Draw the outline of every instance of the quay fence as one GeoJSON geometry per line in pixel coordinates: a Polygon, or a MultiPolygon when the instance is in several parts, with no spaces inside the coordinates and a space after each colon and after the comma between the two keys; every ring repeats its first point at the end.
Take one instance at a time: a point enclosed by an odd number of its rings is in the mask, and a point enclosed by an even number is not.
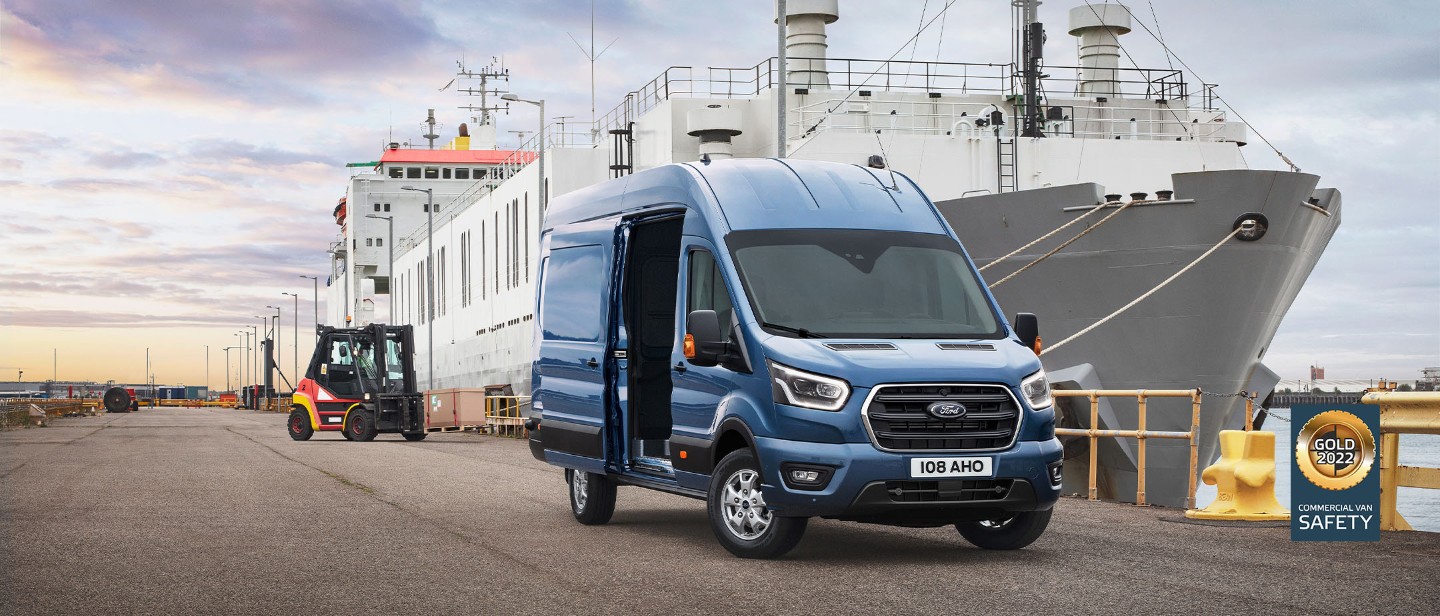
{"type": "Polygon", "coordinates": [[[487,396],[485,418],[487,430],[493,435],[514,438],[526,438],[528,434],[524,424],[531,400],[531,396],[487,396]]]}
{"type": "Polygon", "coordinates": [[[1440,392],[1371,392],[1362,397],[1361,403],[1380,406],[1380,442],[1379,446],[1381,495],[1381,530],[1414,530],[1396,509],[1399,487],[1410,487],[1440,490],[1440,468],[1406,466],[1398,464],[1400,434],[1425,434],[1440,435],[1440,392]]]}
{"type": "Polygon", "coordinates": [[[1138,443],[1137,468],[1137,488],[1136,505],[1146,506],[1146,443],[1148,439],[1156,438],[1189,440],[1189,472],[1186,508],[1194,510],[1198,456],[1198,440],[1202,394],[1200,389],[1184,390],[1055,390],[1051,393],[1058,398],[1088,398],[1090,405],[1090,420],[1088,429],[1056,427],[1055,434],[1065,436],[1083,436],[1089,438],[1089,459],[1088,500],[1097,501],[1098,438],[1136,438],[1138,443]],[[1190,398],[1192,408],[1191,426],[1188,432],[1146,430],[1147,400],[1151,398],[1190,398]],[[1135,398],[1138,406],[1138,428],[1133,430],[1099,429],[1099,399],[1103,397],[1135,398]]]}
{"type": "Polygon", "coordinates": [[[93,400],[77,399],[38,399],[16,398],[0,401],[0,430],[16,429],[32,425],[30,415],[32,409],[37,409],[44,413],[46,420],[78,413],[93,413],[96,407],[93,400]]]}

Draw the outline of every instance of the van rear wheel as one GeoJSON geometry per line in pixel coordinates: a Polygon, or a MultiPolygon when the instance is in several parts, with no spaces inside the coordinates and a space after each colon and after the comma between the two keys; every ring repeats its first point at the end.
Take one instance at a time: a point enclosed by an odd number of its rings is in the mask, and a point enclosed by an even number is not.
{"type": "Polygon", "coordinates": [[[1041,536],[1048,525],[1054,510],[1047,510],[1016,513],[1013,517],[997,520],[962,522],[955,525],[958,532],[968,541],[980,548],[996,550],[1011,550],[1023,548],[1031,544],[1041,536]]]}
{"type": "Polygon", "coordinates": [[[601,525],[607,523],[613,515],[616,503],[617,487],[614,481],[605,476],[572,469],[566,469],[565,476],[568,484],[572,513],[577,521],[586,525],[601,525]]]}
{"type": "Polygon", "coordinates": [[[736,556],[743,558],[767,559],[779,557],[793,549],[802,538],[809,518],[776,516],[768,509],[762,492],[760,468],[754,453],[746,448],[729,453],[717,466],[711,479],[707,501],[708,516],[714,533],[722,546],[736,556]]]}

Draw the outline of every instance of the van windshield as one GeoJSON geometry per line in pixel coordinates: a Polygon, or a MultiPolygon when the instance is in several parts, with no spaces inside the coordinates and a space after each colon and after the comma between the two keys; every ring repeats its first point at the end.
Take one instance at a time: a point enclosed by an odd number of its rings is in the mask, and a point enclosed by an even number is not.
{"type": "Polygon", "coordinates": [[[976,276],[953,239],[944,235],[889,231],[820,229],[736,231],[726,237],[751,305],[765,330],[780,336],[842,338],[1003,338],[997,319],[976,276]]]}

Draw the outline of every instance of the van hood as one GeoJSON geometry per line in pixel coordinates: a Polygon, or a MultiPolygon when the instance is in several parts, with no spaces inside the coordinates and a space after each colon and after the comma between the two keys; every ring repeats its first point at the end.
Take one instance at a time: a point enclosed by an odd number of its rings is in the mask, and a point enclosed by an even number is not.
{"type": "Polygon", "coordinates": [[[1041,363],[1034,353],[1011,338],[975,340],[959,339],[909,339],[887,340],[863,339],[799,339],[772,335],[760,341],[768,359],[802,370],[842,378],[855,387],[869,387],[884,383],[927,382],[988,382],[1018,386],[1021,380],[1041,368],[1041,363]]]}

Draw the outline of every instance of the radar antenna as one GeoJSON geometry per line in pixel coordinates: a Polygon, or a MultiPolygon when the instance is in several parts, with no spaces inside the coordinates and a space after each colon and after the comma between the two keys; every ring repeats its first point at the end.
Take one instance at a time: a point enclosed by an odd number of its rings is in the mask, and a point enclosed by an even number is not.
{"type": "Polygon", "coordinates": [[[496,96],[507,90],[510,74],[503,64],[503,57],[492,57],[491,63],[478,70],[469,70],[463,60],[457,61],[457,69],[456,77],[448,87],[458,81],[462,82],[462,87],[457,87],[455,91],[470,97],[479,97],[479,105],[461,105],[457,108],[470,112],[473,124],[472,149],[494,149],[495,145],[495,122],[493,114],[503,112],[508,114],[509,108],[508,103],[501,105],[492,105],[489,101],[492,95],[496,96]]]}

